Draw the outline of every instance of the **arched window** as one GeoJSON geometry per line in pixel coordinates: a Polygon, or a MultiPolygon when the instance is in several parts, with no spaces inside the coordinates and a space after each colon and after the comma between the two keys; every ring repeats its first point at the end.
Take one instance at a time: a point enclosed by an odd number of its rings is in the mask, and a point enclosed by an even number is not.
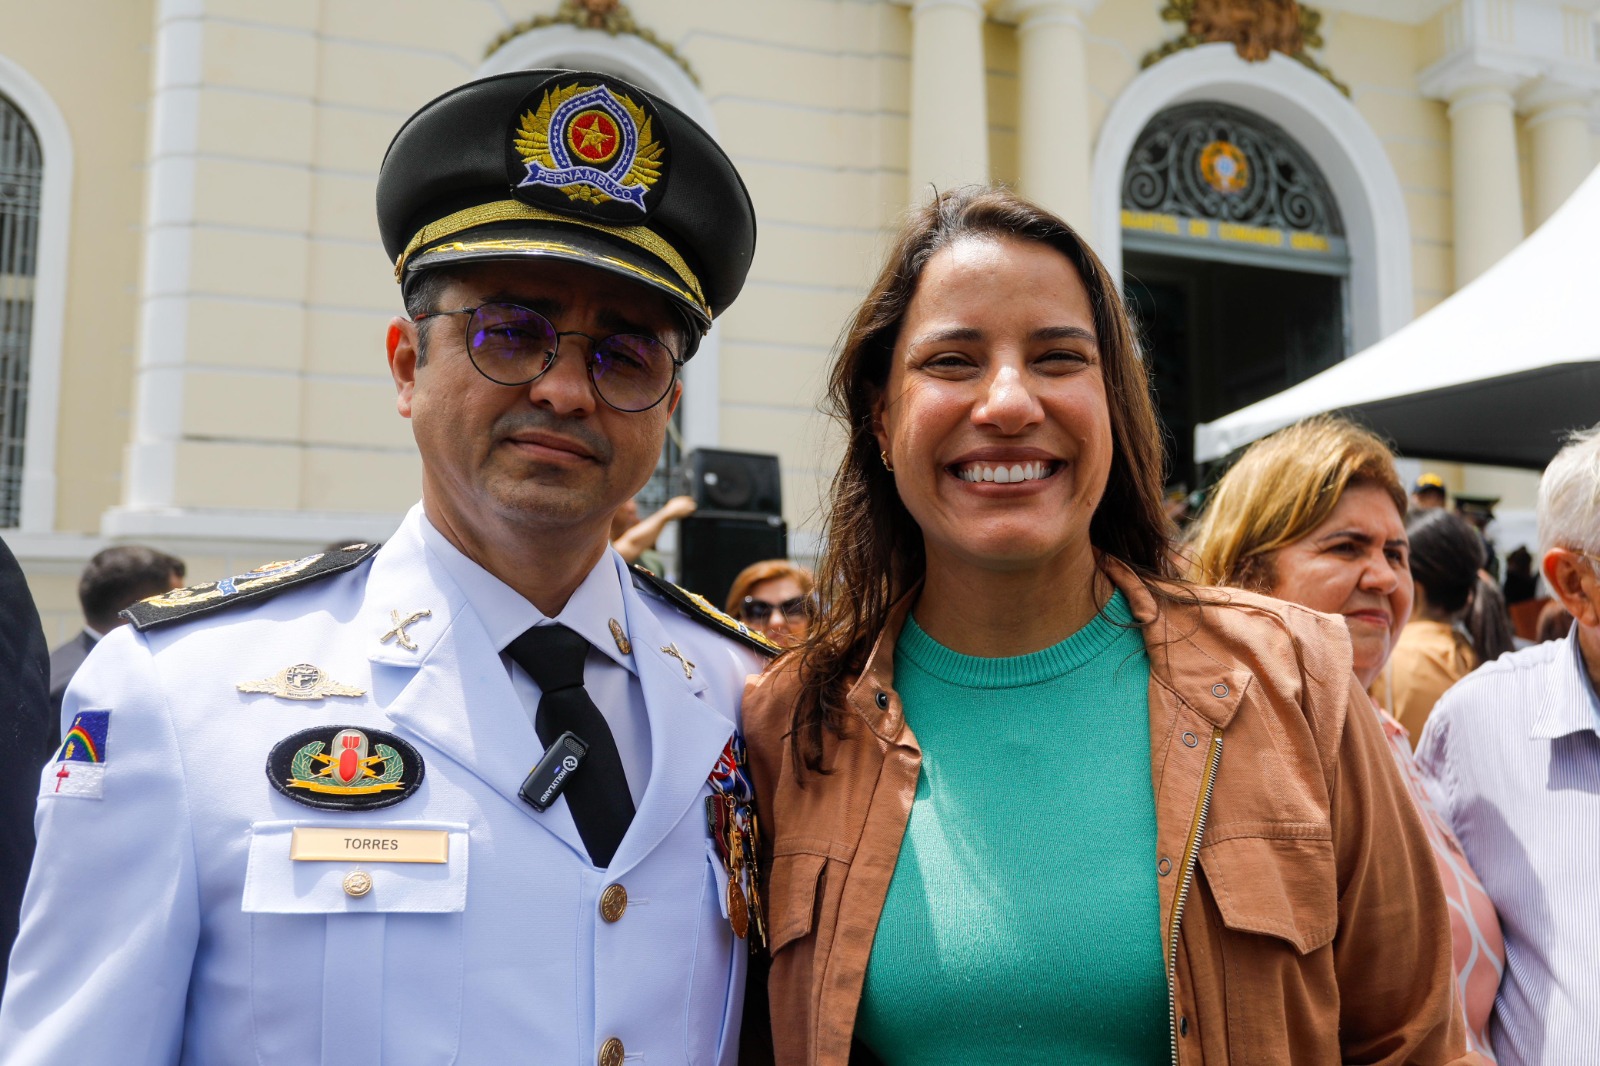
{"type": "Polygon", "coordinates": [[[0,528],[16,527],[20,522],[28,415],[29,386],[43,167],[39,136],[18,107],[0,95],[0,528]]]}

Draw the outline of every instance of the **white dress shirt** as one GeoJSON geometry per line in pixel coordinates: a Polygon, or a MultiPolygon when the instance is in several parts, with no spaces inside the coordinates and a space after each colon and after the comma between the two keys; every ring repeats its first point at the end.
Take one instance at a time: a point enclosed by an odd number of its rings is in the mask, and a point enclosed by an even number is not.
{"type": "Polygon", "coordinates": [[[632,654],[623,654],[609,627],[612,621],[625,619],[617,566],[609,547],[555,619],[547,617],[524,597],[457,549],[423,514],[419,529],[426,548],[435,555],[465,596],[497,649],[530,723],[535,723],[542,690],[505,652],[506,646],[532,626],[560,623],[582,636],[591,644],[584,666],[584,687],[612,731],[636,809],[640,805],[648,782],[651,762],[651,739],[644,696],[632,654]]]}
{"type": "Polygon", "coordinates": [[[1566,638],[1507,654],[1469,674],[1444,694],[1425,724],[1416,755],[1436,800],[1498,911],[1506,948],[1506,964],[1489,1030],[1501,1066],[1552,1066],[1600,1062],[1600,970],[1594,959],[1600,940],[1600,907],[1595,896],[1600,874],[1600,704],[1583,664],[1576,626],[1566,638]]]}

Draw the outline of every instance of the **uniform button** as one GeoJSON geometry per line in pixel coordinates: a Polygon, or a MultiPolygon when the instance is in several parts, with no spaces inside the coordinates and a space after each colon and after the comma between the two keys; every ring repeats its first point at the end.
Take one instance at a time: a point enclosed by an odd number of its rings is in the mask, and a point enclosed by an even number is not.
{"type": "Polygon", "coordinates": [[[1197,745],[1197,738],[1194,733],[1185,731],[1182,735],[1182,740],[1185,745],[1192,748],[1197,745]]]}
{"type": "Polygon", "coordinates": [[[887,693],[883,691],[878,691],[875,698],[877,707],[881,710],[887,710],[889,707],[889,697],[887,693]]]}
{"type": "Polygon", "coordinates": [[[359,871],[355,871],[346,875],[342,883],[342,887],[346,894],[352,897],[362,897],[369,893],[374,885],[370,875],[359,871]]]}
{"type": "Polygon", "coordinates": [[[605,1041],[601,1047],[598,1056],[599,1066],[621,1066],[624,1060],[624,1046],[618,1038],[612,1037],[605,1041]]]}
{"type": "Polygon", "coordinates": [[[1218,683],[1213,686],[1211,691],[1214,697],[1221,699],[1229,695],[1229,688],[1226,684],[1218,683]]]}
{"type": "Polygon", "coordinates": [[[1158,863],[1158,871],[1161,876],[1165,876],[1169,874],[1173,865],[1168,857],[1162,857],[1158,863]]]}
{"type": "Polygon", "coordinates": [[[615,923],[622,917],[626,909],[628,900],[625,887],[619,883],[612,883],[601,893],[599,904],[601,917],[608,923],[615,923]]]}

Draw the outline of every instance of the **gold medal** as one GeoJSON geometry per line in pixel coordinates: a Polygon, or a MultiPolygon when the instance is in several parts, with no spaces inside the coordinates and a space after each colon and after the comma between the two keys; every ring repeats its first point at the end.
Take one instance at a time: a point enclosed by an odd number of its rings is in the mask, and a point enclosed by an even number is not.
{"type": "Polygon", "coordinates": [[[737,876],[731,876],[728,883],[727,898],[729,919],[734,933],[740,939],[744,939],[748,936],[750,915],[746,898],[737,876]]]}

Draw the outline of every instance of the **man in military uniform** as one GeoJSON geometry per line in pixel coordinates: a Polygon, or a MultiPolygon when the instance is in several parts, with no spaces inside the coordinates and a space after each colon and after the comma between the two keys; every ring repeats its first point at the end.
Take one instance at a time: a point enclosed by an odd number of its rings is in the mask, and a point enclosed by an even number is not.
{"type": "Polygon", "coordinates": [[[749,941],[762,931],[751,866],[755,827],[735,724],[743,682],[766,651],[741,627],[657,578],[629,569],[606,544],[611,515],[647,482],[682,388],[677,371],[743,283],[755,244],[752,205],[732,165],[706,133],[669,105],[613,77],[535,70],[472,82],[431,102],[404,124],[385,157],[378,184],[378,221],[408,308],[387,330],[389,365],[423,460],[422,501],[381,548],[357,544],[155,597],[129,609],[133,624],[110,634],[66,694],[62,745],[41,778],[38,852],[0,1024],[0,1062],[207,1063],[732,1063],[749,941]]]}

